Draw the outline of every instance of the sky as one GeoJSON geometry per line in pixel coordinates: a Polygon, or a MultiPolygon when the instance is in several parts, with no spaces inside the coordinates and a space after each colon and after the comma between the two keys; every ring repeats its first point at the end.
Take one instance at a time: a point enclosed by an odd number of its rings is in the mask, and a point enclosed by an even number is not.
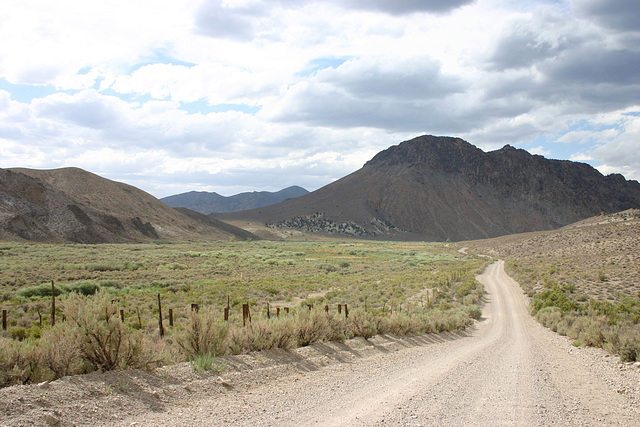
{"type": "Polygon", "coordinates": [[[44,169],[76,166],[110,179],[125,182],[160,197],[192,191],[213,191],[226,196],[248,191],[276,191],[295,184],[312,191],[354,172],[381,150],[423,134],[457,136],[488,152],[508,144],[548,158],[587,162],[604,174],[621,173],[628,179],[640,180],[640,2],[636,0],[324,0],[3,0],[0,18],[0,168],[21,167],[44,169]]]}

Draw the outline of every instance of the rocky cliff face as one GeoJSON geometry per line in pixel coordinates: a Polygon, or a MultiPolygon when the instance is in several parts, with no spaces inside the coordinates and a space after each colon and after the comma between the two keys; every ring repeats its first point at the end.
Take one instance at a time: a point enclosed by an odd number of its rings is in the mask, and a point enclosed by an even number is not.
{"type": "MultiPolygon", "coordinates": [[[[587,164],[547,159],[507,145],[502,149],[487,153],[459,138],[422,136],[380,152],[358,171],[308,195],[275,206],[230,216],[226,218],[261,220],[275,227],[289,227],[302,217],[306,220],[306,231],[310,231],[309,222],[314,215],[325,223],[350,224],[350,229],[357,229],[360,236],[404,238],[431,240],[468,240],[522,232],[553,229],[605,212],[609,213],[640,207],[640,184],[617,175],[604,176],[587,164]]],[[[315,231],[327,231],[318,226],[315,231]]]]}

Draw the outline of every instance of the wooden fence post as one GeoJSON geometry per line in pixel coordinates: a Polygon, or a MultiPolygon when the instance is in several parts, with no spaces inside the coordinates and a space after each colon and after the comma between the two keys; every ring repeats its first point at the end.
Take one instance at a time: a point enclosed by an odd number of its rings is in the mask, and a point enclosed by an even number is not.
{"type": "Polygon", "coordinates": [[[122,322],[124,323],[124,309],[120,309],[120,317],[122,322]]]}
{"type": "Polygon", "coordinates": [[[290,309],[289,307],[285,307],[284,309],[286,314],[289,314],[290,310],[290,309]]]}
{"type": "Polygon", "coordinates": [[[174,325],[173,314],[173,310],[171,307],[169,310],[169,323],[170,327],[173,327],[174,325]]]}
{"type": "Polygon", "coordinates": [[[52,289],[52,295],[51,314],[51,325],[54,326],[55,324],[55,313],[56,309],[55,304],[55,285],[53,280],[51,281],[52,289]]]}
{"type": "Polygon", "coordinates": [[[276,311],[276,315],[279,319],[280,315],[280,307],[277,307],[276,311]]]}
{"type": "Polygon", "coordinates": [[[246,304],[243,304],[243,326],[247,326],[246,325],[247,320],[249,320],[249,323],[251,323],[251,320],[249,308],[249,304],[248,303],[244,303],[246,304]]]}
{"type": "Polygon", "coordinates": [[[270,306],[268,301],[267,303],[267,310],[266,315],[267,313],[267,318],[270,319],[270,306]]]}
{"type": "Polygon", "coordinates": [[[342,312],[342,304],[338,304],[338,314],[341,314],[342,312]]]}
{"type": "Polygon", "coordinates": [[[2,326],[3,330],[7,330],[7,310],[5,309],[3,309],[2,314],[2,326]]]}
{"type": "Polygon", "coordinates": [[[345,314],[345,319],[348,318],[349,311],[348,310],[347,304],[344,304],[345,314]]]}
{"type": "Polygon", "coordinates": [[[325,305],[325,312],[328,313],[329,313],[329,306],[327,305],[325,305]]]}
{"type": "Polygon", "coordinates": [[[199,311],[199,304],[195,303],[192,303],[191,306],[191,311],[195,311],[197,314],[199,311]]]}
{"type": "Polygon", "coordinates": [[[160,337],[162,338],[164,335],[164,329],[163,324],[162,313],[161,298],[159,293],[158,295],[158,299],[159,317],[159,329],[160,337]]]}
{"type": "Polygon", "coordinates": [[[139,329],[142,330],[142,325],[140,312],[139,307],[136,307],[137,315],[139,322],[139,329]]]}

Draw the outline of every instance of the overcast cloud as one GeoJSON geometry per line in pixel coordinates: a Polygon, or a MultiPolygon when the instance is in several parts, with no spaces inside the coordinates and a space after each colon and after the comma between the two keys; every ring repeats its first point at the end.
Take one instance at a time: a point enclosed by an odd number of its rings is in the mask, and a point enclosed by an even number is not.
{"type": "Polygon", "coordinates": [[[567,0],[561,1],[473,0],[339,0],[155,0],[95,2],[80,0],[5,0],[0,25],[0,167],[55,168],[73,166],[132,184],[159,197],[195,190],[231,195],[243,191],[278,190],[294,184],[315,190],[358,169],[379,151],[420,134],[459,136],[487,151],[510,144],[547,157],[588,162],[604,173],[621,173],[630,179],[640,179],[640,2],[624,0],[567,0]]]}

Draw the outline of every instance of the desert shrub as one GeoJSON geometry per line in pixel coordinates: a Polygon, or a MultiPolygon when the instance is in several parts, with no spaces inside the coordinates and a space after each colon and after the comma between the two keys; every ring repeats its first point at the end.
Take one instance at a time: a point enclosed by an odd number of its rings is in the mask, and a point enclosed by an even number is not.
{"type": "Polygon", "coordinates": [[[245,327],[237,325],[231,328],[229,334],[228,344],[230,352],[234,354],[245,354],[254,351],[258,351],[277,348],[290,349],[296,345],[296,317],[288,317],[280,319],[256,319],[245,327]]]}
{"type": "Polygon", "coordinates": [[[39,363],[54,373],[56,379],[67,375],[80,373],[87,369],[82,357],[82,352],[79,343],[76,339],[78,332],[74,330],[75,326],[71,322],[57,323],[54,327],[44,331],[40,340],[37,351],[39,363]]]}
{"type": "Polygon", "coordinates": [[[430,331],[430,320],[424,314],[418,315],[411,315],[405,312],[395,312],[389,316],[378,319],[377,325],[378,333],[385,334],[387,333],[400,336],[405,335],[426,333],[430,331]]]}
{"type": "Polygon", "coordinates": [[[11,338],[15,340],[22,341],[26,339],[28,332],[28,328],[20,326],[18,326],[10,329],[10,334],[11,338]]]}
{"type": "Polygon", "coordinates": [[[557,307],[565,314],[575,311],[580,310],[582,306],[579,304],[571,300],[558,286],[555,286],[551,289],[547,289],[539,293],[534,295],[531,304],[531,310],[534,315],[541,309],[547,307],[557,307]]]}
{"type": "Polygon", "coordinates": [[[117,307],[111,303],[110,298],[103,290],[92,297],[72,294],[62,302],[67,318],[74,326],[75,338],[79,346],[83,359],[91,365],[95,370],[108,370],[143,367],[146,365],[142,350],[142,335],[136,331],[130,331],[124,323],[120,320],[117,307]]]}
{"type": "Polygon", "coordinates": [[[588,316],[578,316],[569,327],[567,331],[567,336],[572,339],[577,340],[584,344],[589,346],[602,347],[604,340],[604,335],[602,331],[604,326],[598,319],[588,316]]]}
{"type": "Polygon", "coordinates": [[[621,328],[620,329],[618,337],[618,345],[616,349],[622,362],[631,362],[640,360],[640,325],[636,324],[634,325],[627,325],[621,328]]]}
{"type": "Polygon", "coordinates": [[[318,307],[311,310],[302,309],[295,318],[295,323],[294,325],[296,341],[296,346],[300,347],[308,345],[315,342],[330,340],[334,334],[330,320],[330,316],[318,307]]]}
{"type": "Polygon", "coordinates": [[[38,366],[38,362],[33,342],[18,342],[0,336],[0,387],[10,386],[16,384],[25,384],[34,379],[34,375],[38,366]]]}
{"type": "Polygon", "coordinates": [[[115,280],[102,280],[98,283],[100,287],[111,288],[115,288],[119,289],[122,288],[122,284],[119,281],[115,280]]]}
{"type": "MultiPolygon", "coordinates": [[[[43,283],[43,284],[35,286],[28,287],[23,289],[18,292],[18,296],[19,295],[26,298],[37,297],[50,297],[52,293],[52,285],[49,283],[43,283]]],[[[56,297],[68,292],[68,288],[64,285],[56,285],[54,293],[56,297]]]]}
{"type": "Polygon", "coordinates": [[[482,311],[478,306],[474,304],[466,305],[466,309],[470,317],[477,320],[482,316],[482,311]]]}
{"type": "Polygon", "coordinates": [[[93,295],[100,289],[100,285],[93,281],[89,280],[73,283],[68,285],[68,292],[75,292],[82,295],[88,296],[93,295]]]}
{"type": "Polygon", "coordinates": [[[539,322],[550,329],[555,332],[557,331],[557,326],[562,319],[562,311],[558,307],[552,306],[554,307],[546,307],[541,309],[537,312],[536,316],[539,322]]]}
{"type": "Polygon", "coordinates": [[[357,337],[361,337],[367,339],[371,338],[377,334],[377,327],[374,315],[361,309],[351,311],[348,319],[347,330],[350,336],[357,337]]]}
{"type": "Polygon", "coordinates": [[[440,333],[441,332],[447,332],[464,329],[471,321],[469,314],[464,307],[452,307],[443,309],[439,308],[429,311],[426,316],[427,324],[431,324],[430,329],[434,328],[428,332],[440,333]]]}
{"type": "Polygon", "coordinates": [[[106,272],[107,271],[121,271],[125,268],[122,264],[115,262],[99,262],[97,263],[86,264],[84,267],[85,270],[90,271],[106,272]]]}
{"type": "Polygon", "coordinates": [[[189,323],[182,333],[178,335],[176,341],[186,354],[189,359],[202,355],[209,354],[217,356],[225,354],[227,345],[226,340],[229,333],[229,325],[225,322],[217,320],[215,313],[209,310],[203,310],[199,312],[192,312],[189,316],[189,323]]]}
{"type": "Polygon", "coordinates": [[[131,271],[136,271],[136,270],[144,268],[144,264],[140,262],[132,262],[128,261],[124,263],[124,269],[131,271]]]}

